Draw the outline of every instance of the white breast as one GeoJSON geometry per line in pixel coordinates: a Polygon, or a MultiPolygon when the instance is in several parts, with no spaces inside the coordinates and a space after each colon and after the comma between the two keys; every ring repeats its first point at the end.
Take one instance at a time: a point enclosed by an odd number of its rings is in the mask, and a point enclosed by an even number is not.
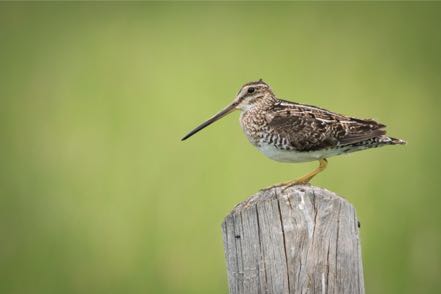
{"type": "Polygon", "coordinates": [[[327,158],[336,155],[343,153],[341,152],[343,151],[332,149],[305,152],[282,150],[277,148],[273,145],[269,144],[263,144],[257,147],[261,152],[271,159],[282,162],[293,162],[291,163],[300,162],[305,162],[318,160],[323,158],[327,158]]]}

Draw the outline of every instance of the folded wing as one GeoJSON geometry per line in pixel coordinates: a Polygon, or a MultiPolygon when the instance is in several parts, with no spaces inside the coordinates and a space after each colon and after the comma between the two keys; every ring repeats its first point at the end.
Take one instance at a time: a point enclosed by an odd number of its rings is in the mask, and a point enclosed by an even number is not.
{"type": "Polygon", "coordinates": [[[312,151],[321,149],[334,148],[341,146],[353,144],[384,135],[387,132],[384,130],[385,126],[371,119],[360,119],[349,117],[312,106],[306,106],[293,103],[281,102],[284,103],[279,110],[277,108],[266,117],[270,129],[274,132],[287,139],[291,147],[299,151],[312,151]]]}

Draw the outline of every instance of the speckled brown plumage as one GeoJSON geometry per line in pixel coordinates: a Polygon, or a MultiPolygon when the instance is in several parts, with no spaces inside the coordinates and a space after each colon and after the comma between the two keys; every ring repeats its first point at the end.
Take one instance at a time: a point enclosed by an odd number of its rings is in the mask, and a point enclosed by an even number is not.
{"type": "MultiPolygon", "coordinates": [[[[243,112],[241,116],[241,124],[247,136],[252,144],[259,147],[263,144],[271,144],[282,150],[294,150],[300,152],[305,152],[329,149],[340,149],[345,152],[391,144],[403,144],[402,140],[386,137],[385,125],[370,119],[359,119],[335,113],[318,107],[277,99],[269,88],[265,93],[269,96],[264,99],[266,103],[261,102],[254,108],[243,112]]],[[[247,83],[243,87],[251,85],[257,86],[267,86],[263,81],[247,83]]]]}
{"type": "Polygon", "coordinates": [[[241,110],[240,122],[245,135],[254,146],[271,159],[284,162],[301,162],[319,160],[321,165],[313,172],[292,183],[306,184],[314,176],[325,168],[327,164],[326,158],[346,153],[388,145],[405,144],[403,140],[386,136],[385,125],[370,119],[360,119],[336,113],[317,107],[278,99],[269,86],[263,80],[247,83],[242,86],[233,102],[220,112],[187,134],[182,140],[186,139],[207,126],[236,109],[241,110]]]}

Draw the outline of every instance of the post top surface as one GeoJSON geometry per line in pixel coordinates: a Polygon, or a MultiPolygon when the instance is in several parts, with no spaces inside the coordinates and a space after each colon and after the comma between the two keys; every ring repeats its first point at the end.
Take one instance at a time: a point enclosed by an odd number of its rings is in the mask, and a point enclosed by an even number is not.
{"type": "Polygon", "coordinates": [[[285,199],[289,197],[301,197],[307,195],[316,198],[316,200],[333,200],[342,201],[348,204],[350,204],[346,199],[327,189],[310,185],[295,185],[287,188],[276,186],[260,190],[243,201],[237,204],[232,210],[230,214],[240,213],[240,212],[249,208],[257,204],[265,201],[285,199]]]}

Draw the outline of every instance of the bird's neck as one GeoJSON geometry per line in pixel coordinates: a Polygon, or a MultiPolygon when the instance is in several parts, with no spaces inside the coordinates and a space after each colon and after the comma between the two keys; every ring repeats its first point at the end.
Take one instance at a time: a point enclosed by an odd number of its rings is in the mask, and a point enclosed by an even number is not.
{"type": "Polygon", "coordinates": [[[275,104],[277,103],[278,99],[271,95],[267,95],[254,104],[250,105],[244,109],[244,112],[250,112],[248,111],[255,112],[266,111],[274,107],[275,104]]]}

